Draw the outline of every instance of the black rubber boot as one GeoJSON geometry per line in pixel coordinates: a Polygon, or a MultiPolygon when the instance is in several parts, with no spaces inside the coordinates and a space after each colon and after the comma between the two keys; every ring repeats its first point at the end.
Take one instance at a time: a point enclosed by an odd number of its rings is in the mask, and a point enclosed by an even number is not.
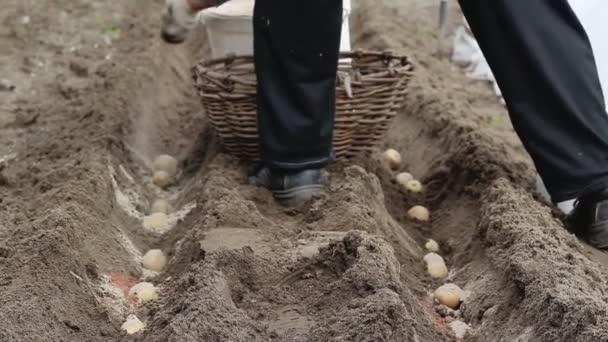
{"type": "Polygon", "coordinates": [[[577,201],[573,210],[566,218],[566,224],[570,230],[580,238],[586,241],[593,246],[599,249],[608,249],[608,189],[581,195],[577,201]]]}
{"type": "Polygon", "coordinates": [[[326,181],[326,173],[324,169],[315,169],[296,171],[291,171],[272,169],[260,165],[256,170],[254,174],[249,177],[249,183],[253,185],[265,187],[272,191],[274,199],[281,205],[289,207],[296,207],[301,205],[323,192],[326,181]]]}

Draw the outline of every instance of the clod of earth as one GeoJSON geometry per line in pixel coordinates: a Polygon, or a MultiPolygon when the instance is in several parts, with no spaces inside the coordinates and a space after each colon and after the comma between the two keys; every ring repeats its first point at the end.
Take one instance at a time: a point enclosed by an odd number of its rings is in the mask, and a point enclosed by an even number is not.
{"type": "Polygon", "coordinates": [[[448,283],[440,287],[435,291],[433,296],[435,300],[439,303],[447,306],[451,308],[456,310],[460,306],[463,296],[463,292],[461,288],[454,284],[448,283]]]}
{"type": "Polygon", "coordinates": [[[112,284],[121,290],[125,296],[127,296],[130,288],[131,288],[138,282],[133,278],[132,278],[127,275],[122,273],[115,272],[110,274],[112,284]]]}
{"type": "Polygon", "coordinates": [[[435,240],[431,239],[429,239],[425,244],[425,249],[430,252],[434,253],[438,253],[440,249],[439,246],[439,245],[435,240]]]}
{"type": "Polygon", "coordinates": [[[158,213],[169,214],[170,210],[170,206],[168,201],[165,199],[158,199],[153,202],[153,203],[150,208],[149,213],[151,214],[158,213]]]}
{"type": "Polygon", "coordinates": [[[166,189],[172,182],[172,178],[168,172],[164,171],[156,171],[157,172],[154,172],[153,178],[152,180],[155,185],[162,189],[166,189]]]}
{"type": "Polygon", "coordinates": [[[125,331],[126,331],[126,333],[130,335],[135,334],[142,331],[145,327],[145,324],[136,316],[132,314],[128,316],[126,321],[122,324],[121,329],[125,331]]]}
{"type": "Polygon", "coordinates": [[[152,271],[161,272],[165,267],[167,263],[167,259],[163,252],[159,249],[152,249],[147,252],[143,257],[142,262],[143,267],[147,269],[152,271]]]}
{"type": "Polygon", "coordinates": [[[169,155],[160,155],[153,161],[153,169],[155,172],[162,171],[166,172],[170,177],[174,177],[177,172],[177,164],[178,166],[177,160],[173,157],[169,155]]]}
{"type": "Polygon", "coordinates": [[[311,246],[304,246],[300,249],[300,253],[303,257],[307,258],[311,258],[319,254],[319,250],[318,246],[313,245],[311,246]]]}
{"type": "Polygon", "coordinates": [[[6,79],[0,79],[0,91],[11,91],[15,90],[15,85],[10,81],[6,79]]]}
{"type": "Polygon", "coordinates": [[[471,327],[467,324],[464,322],[457,320],[454,321],[448,324],[454,334],[456,338],[460,339],[464,338],[466,334],[471,327]]]}
{"type": "Polygon", "coordinates": [[[398,169],[401,164],[402,160],[401,155],[399,152],[394,149],[388,149],[383,153],[383,157],[384,161],[388,167],[394,170],[398,169]]]}
{"type": "Polygon", "coordinates": [[[161,212],[157,212],[147,216],[145,216],[142,223],[144,228],[150,230],[158,232],[163,230],[164,227],[166,227],[168,220],[167,214],[161,212]]]}
{"type": "Polygon", "coordinates": [[[430,253],[424,256],[424,260],[427,264],[427,270],[429,274],[432,278],[438,279],[442,279],[448,277],[448,269],[443,258],[439,255],[435,253],[430,253]]]}
{"type": "Polygon", "coordinates": [[[429,221],[430,217],[430,214],[428,209],[422,206],[417,205],[408,210],[408,217],[418,221],[422,221],[424,222],[429,221]]]}

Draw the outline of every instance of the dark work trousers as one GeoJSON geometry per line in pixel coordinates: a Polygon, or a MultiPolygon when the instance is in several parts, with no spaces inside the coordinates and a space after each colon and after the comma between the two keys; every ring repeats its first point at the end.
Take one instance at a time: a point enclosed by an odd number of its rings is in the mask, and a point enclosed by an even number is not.
{"type": "Polygon", "coordinates": [[[589,39],[567,0],[459,0],[461,7],[477,40],[496,78],[505,100],[515,129],[533,160],[554,202],[559,202],[575,198],[584,190],[593,191],[608,186],[608,120],[596,66],[589,39]]]}
{"type": "Polygon", "coordinates": [[[258,130],[262,162],[271,167],[286,170],[297,170],[321,168],[327,165],[330,159],[335,107],[335,87],[342,20],[342,0],[256,0],[254,14],[254,48],[256,73],[258,85],[257,90],[258,130]]]}

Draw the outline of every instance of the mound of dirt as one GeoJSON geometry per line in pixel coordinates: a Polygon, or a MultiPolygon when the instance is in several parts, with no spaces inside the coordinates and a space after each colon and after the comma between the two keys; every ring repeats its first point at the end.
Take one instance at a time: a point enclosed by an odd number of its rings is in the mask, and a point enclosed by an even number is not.
{"type": "MultiPolygon", "coordinates": [[[[323,247],[311,258],[301,255],[293,256],[294,248],[277,247],[270,251],[259,253],[255,244],[233,249],[225,249],[205,254],[205,258],[192,265],[174,284],[166,284],[172,290],[165,298],[166,303],[154,314],[153,329],[148,332],[147,339],[157,341],[270,341],[393,341],[400,340],[435,341],[440,335],[429,326],[418,322],[431,319],[411,292],[400,285],[400,266],[394,256],[392,247],[383,241],[360,232],[349,232],[341,239],[323,247]]],[[[258,231],[256,237],[264,233],[258,231]]]]}
{"type": "MultiPolygon", "coordinates": [[[[351,20],[356,47],[397,50],[413,57],[417,66],[406,104],[375,154],[347,165],[332,165],[328,190],[299,210],[277,207],[268,191],[247,185],[246,166],[223,152],[206,120],[190,81],[190,65],[209,53],[202,28],[186,46],[165,46],[158,37],[161,1],[97,2],[86,0],[29,2],[6,0],[0,18],[7,30],[0,33],[0,73],[16,87],[0,92],[0,332],[0,341],[234,341],[368,342],[511,341],[608,341],[606,254],[587,247],[565,231],[551,209],[533,197],[534,171],[504,112],[489,86],[469,80],[446,60],[435,55],[434,24],[438,4],[420,0],[357,0],[351,20]],[[396,172],[387,169],[379,159],[380,148],[397,148],[404,158],[399,172],[410,172],[425,185],[421,194],[403,193],[394,181],[396,172]],[[150,163],[157,154],[173,154],[181,162],[175,185],[164,191],[152,185],[150,163]],[[449,268],[448,278],[440,281],[429,278],[423,260],[423,244],[429,237],[436,240],[449,268]],[[457,312],[435,304],[429,294],[446,281],[459,285],[468,294],[457,312]],[[141,223],[152,201],[166,198],[172,209],[162,230],[145,230],[141,223]],[[132,285],[145,280],[157,286],[160,300],[142,305],[128,295],[132,285]],[[143,252],[160,247],[170,260],[163,272],[150,272],[140,266],[143,252]],[[147,326],[143,332],[129,337],[119,327],[129,315],[137,315],[147,326]],[[414,222],[405,215],[414,204],[430,208],[430,222],[414,222]],[[468,329],[463,338],[457,339],[450,326],[468,329]]],[[[460,18],[453,7],[452,24],[460,18]]]]}
{"type": "Polygon", "coordinates": [[[479,342],[497,338],[497,330],[503,339],[533,341],[602,341],[608,339],[606,301],[606,293],[600,284],[606,284],[606,275],[592,262],[581,254],[583,247],[551,214],[549,210],[534,202],[527,193],[515,189],[505,181],[499,181],[494,184],[485,197],[480,227],[488,256],[492,263],[504,271],[502,280],[481,277],[475,281],[475,287],[484,289],[483,294],[475,292],[466,305],[465,314],[476,319],[483,329],[478,337],[479,342]]]}

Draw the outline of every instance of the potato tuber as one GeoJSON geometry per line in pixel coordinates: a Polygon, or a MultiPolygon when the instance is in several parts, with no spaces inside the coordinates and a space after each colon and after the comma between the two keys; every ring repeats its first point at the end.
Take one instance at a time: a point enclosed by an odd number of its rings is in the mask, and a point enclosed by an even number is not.
{"type": "Polygon", "coordinates": [[[125,331],[126,331],[126,333],[130,335],[135,334],[142,331],[145,327],[144,323],[140,321],[138,317],[132,314],[127,317],[126,321],[122,324],[121,329],[125,331]]]}
{"type": "Polygon", "coordinates": [[[166,155],[161,155],[157,156],[153,163],[153,171],[163,171],[167,173],[170,177],[174,177],[177,172],[177,165],[178,165],[177,161],[174,157],[164,154],[166,155]]]}
{"type": "Polygon", "coordinates": [[[456,310],[460,305],[463,295],[463,291],[455,284],[450,283],[442,286],[437,289],[434,293],[434,299],[439,303],[445,305],[450,308],[456,310]]]}
{"type": "Polygon", "coordinates": [[[424,256],[424,260],[427,264],[427,270],[430,276],[435,279],[442,279],[448,277],[448,270],[444,260],[441,256],[435,253],[430,253],[424,256]]]}
{"type": "Polygon", "coordinates": [[[405,184],[405,188],[406,190],[414,193],[418,193],[422,192],[423,188],[423,187],[420,181],[416,180],[410,180],[405,184]]]}
{"type": "Polygon", "coordinates": [[[143,218],[143,227],[146,229],[158,232],[163,230],[166,226],[168,221],[168,218],[166,214],[158,212],[159,213],[154,213],[150,215],[143,218]]]}
{"type": "Polygon", "coordinates": [[[152,271],[161,272],[165,267],[167,263],[167,258],[161,250],[157,249],[152,249],[147,252],[143,257],[142,262],[143,267],[147,269],[152,271]]]}
{"type": "Polygon", "coordinates": [[[158,295],[155,287],[153,288],[143,289],[143,290],[139,292],[137,296],[140,303],[148,303],[146,302],[154,301],[158,299],[158,295]]]}
{"type": "Polygon", "coordinates": [[[438,244],[435,240],[431,239],[430,239],[426,242],[425,247],[429,252],[435,253],[438,253],[440,249],[438,244]]]}
{"type": "Polygon", "coordinates": [[[421,221],[425,221],[423,222],[429,221],[430,217],[430,213],[429,213],[428,209],[422,206],[415,206],[408,210],[408,216],[413,219],[416,220],[421,221]]]}
{"type": "Polygon", "coordinates": [[[139,303],[145,303],[151,301],[157,300],[158,298],[156,287],[152,283],[146,282],[141,282],[132,287],[129,292],[129,296],[137,297],[139,303]]]}
{"type": "Polygon", "coordinates": [[[153,203],[150,208],[150,214],[158,213],[169,214],[170,210],[170,206],[169,203],[166,199],[158,199],[153,202],[153,203]]]}
{"type": "Polygon", "coordinates": [[[153,173],[153,178],[152,180],[155,185],[162,189],[166,189],[172,183],[172,179],[168,172],[162,171],[157,171],[153,173]]]}
{"type": "Polygon", "coordinates": [[[385,163],[393,170],[398,169],[401,164],[402,158],[401,160],[401,156],[399,152],[393,149],[387,149],[383,154],[383,158],[385,163]]]}
{"type": "Polygon", "coordinates": [[[407,172],[403,172],[398,174],[397,175],[395,178],[396,182],[403,188],[406,189],[407,183],[410,181],[414,180],[414,179],[413,175],[407,172]]]}

